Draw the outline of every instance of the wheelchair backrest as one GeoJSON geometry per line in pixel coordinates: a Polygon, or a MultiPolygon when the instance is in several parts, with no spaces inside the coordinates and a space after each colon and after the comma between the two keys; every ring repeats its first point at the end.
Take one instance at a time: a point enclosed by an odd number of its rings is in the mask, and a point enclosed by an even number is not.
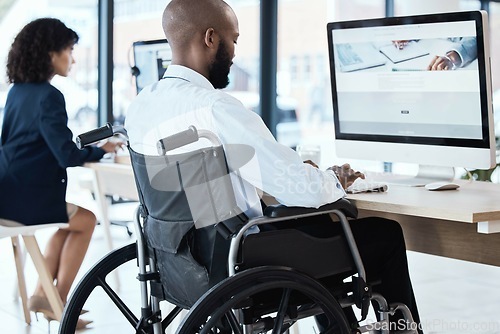
{"type": "Polygon", "coordinates": [[[223,146],[213,146],[186,153],[167,155],[151,156],[138,153],[129,147],[131,162],[138,190],[141,206],[141,213],[144,218],[144,235],[151,253],[155,259],[160,273],[163,295],[159,296],[177,305],[188,308],[207,290],[227,276],[226,265],[230,242],[214,226],[226,221],[242,220],[233,218],[244,216],[237,205],[223,146]]]}
{"type": "Polygon", "coordinates": [[[133,168],[142,204],[150,216],[170,221],[192,221],[197,229],[216,224],[241,213],[236,203],[228,168],[225,157],[223,146],[216,146],[196,150],[191,152],[172,155],[156,156],[142,155],[129,148],[133,168]]]}

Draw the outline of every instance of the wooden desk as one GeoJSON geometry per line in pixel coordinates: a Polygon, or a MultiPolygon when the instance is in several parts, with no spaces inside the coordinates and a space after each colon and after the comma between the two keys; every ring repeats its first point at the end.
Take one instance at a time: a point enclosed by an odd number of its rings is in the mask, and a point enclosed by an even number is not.
{"type": "Polygon", "coordinates": [[[500,184],[456,180],[461,186],[458,190],[442,191],[429,191],[422,187],[390,186],[389,191],[385,193],[370,193],[350,195],[347,197],[356,204],[361,217],[376,216],[397,220],[403,227],[407,249],[441,256],[500,266],[500,232],[500,215],[500,184]]]}
{"type": "Polygon", "coordinates": [[[90,163],[86,163],[84,167],[94,170],[93,186],[97,204],[101,216],[102,224],[104,228],[107,243],[110,250],[113,250],[113,244],[110,229],[110,223],[108,213],[108,203],[106,199],[106,195],[117,195],[121,197],[133,200],[139,200],[132,170],[131,165],[127,164],[121,164],[109,162],[94,162],[90,163]]]}
{"type": "MultiPolygon", "coordinates": [[[[357,194],[348,196],[357,206],[361,217],[376,216],[397,220],[403,227],[408,249],[441,256],[500,266],[500,232],[500,214],[500,184],[456,180],[461,186],[458,190],[442,191],[429,191],[421,187],[389,186],[389,192],[357,194]]],[[[132,199],[137,199],[137,193],[132,171],[130,165],[109,163],[91,163],[84,165],[95,171],[95,188],[101,212],[107,228],[108,244],[112,247],[105,194],[113,194],[132,199]]]]}

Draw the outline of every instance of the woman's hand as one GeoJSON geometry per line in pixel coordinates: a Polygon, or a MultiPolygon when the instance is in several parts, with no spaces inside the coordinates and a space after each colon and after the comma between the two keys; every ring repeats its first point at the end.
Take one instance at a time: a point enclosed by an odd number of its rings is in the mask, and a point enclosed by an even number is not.
{"type": "Polygon", "coordinates": [[[103,144],[99,146],[102,149],[107,153],[115,153],[119,150],[121,149],[124,144],[123,142],[117,141],[118,142],[108,140],[103,144]]]}

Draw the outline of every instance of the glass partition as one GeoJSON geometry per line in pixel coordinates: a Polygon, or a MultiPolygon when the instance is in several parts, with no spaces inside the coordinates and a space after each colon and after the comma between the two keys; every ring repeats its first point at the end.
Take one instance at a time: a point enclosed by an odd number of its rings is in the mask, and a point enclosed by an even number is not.
{"type": "Polygon", "coordinates": [[[76,62],[67,78],[56,76],[51,83],[64,93],[69,120],[69,126],[75,134],[97,127],[97,5],[97,0],[74,1],[8,0],[3,0],[0,5],[0,65],[0,123],[3,116],[3,109],[9,87],[5,71],[8,51],[14,38],[24,25],[37,18],[46,17],[52,17],[60,19],[70,28],[76,31],[80,38],[79,42],[75,47],[73,54],[76,62]]]}
{"type": "MultiPolygon", "coordinates": [[[[114,104],[113,111],[116,123],[122,123],[129,104],[136,94],[135,81],[130,69],[134,64],[132,46],[134,42],[156,40],[165,38],[161,24],[162,13],[168,1],[149,0],[147,1],[115,0],[114,39],[114,73],[113,94],[114,104]]],[[[257,110],[259,101],[258,97],[259,65],[259,0],[233,0],[227,2],[232,6],[239,20],[239,28],[241,33],[236,50],[236,54],[230,75],[230,84],[225,90],[241,99],[243,103],[253,110],[257,110]]]]}

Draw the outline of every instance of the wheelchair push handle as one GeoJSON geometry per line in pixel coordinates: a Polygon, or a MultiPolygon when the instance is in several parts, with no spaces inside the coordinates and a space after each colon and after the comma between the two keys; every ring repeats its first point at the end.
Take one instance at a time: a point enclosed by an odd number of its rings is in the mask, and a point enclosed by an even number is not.
{"type": "Polygon", "coordinates": [[[157,142],[157,150],[159,155],[165,155],[167,152],[194,142],[198,141],[199,138],[197,128],[191,125],[188,129],[170,136],[166,137],[162,139],[157,142]]]}
{"type": "Polygon", "coordinates": [[[126,130],[120,125],[112,126],[109,122],[103,126],[84,133],[76,137],[76,145],[80,150],[89,145],[99,141],[113,136],[116,134],[123,134],[126,138],[126,130]]]}
{"type": "Polygon", "coordinates": [[[197,130],[196,126],[191,125],[188,129],[170,136],[166,137],[162,139],[157,142],[157,151],[159,155],[165,155],[167,152],[195,142],[202,138],[208,139],[212,144],[218,146],[222,144],[218,137],[212,132],[208,130],[197,130]]]}
{"type": "MultiPolygon", "coordinates": [[[[206,138],[214,145],[223,145],[218,138],[213,132],[206,130],[197,130],[196,127],[191,125],[188,129],[162,139],[157,142],[158,155],[165,155],[167,152],[195,142],[202,138],[206,138]]],[[[80,150],[89,145],[104,139],[120,134],[128,141],[128,137],[127,132],[122,125],[112,125],[109,123],[103,126],[84,133],[76,137],[76,145],[80,150]]]]}

